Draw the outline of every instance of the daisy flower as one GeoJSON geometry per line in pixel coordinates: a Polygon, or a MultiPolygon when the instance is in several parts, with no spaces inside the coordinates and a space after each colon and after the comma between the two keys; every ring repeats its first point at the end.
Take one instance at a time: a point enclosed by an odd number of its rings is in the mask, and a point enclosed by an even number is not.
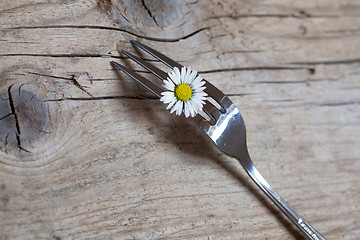
{"type": "Polygon", "coordinates": [[[162,96],[160,100],[161,101],[168,105],[166,109],[170,109],[171,107],[170,113],[176,112],[176,115],[180,115],[183,111],[186,117],[194,117],[202,108],[205,103],[204,101],[207,95],[204,91],[205,87],[203,86],[205,82],[201,76],[198,76],[196,71],[192,71],[190,68],[182,67],[181,72],[176,66],[171,73],[170,71],[168,74],[167,80],[164,80],[164,87],[168,91],[162,92],[162,96]]]}

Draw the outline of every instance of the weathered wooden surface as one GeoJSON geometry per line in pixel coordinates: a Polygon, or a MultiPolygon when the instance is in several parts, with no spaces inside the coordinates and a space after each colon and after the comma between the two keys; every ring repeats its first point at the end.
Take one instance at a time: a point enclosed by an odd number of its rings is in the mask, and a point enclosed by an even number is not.
{"type": "Polygon", "coordinates": [[[236,161],[223,155],[207,138],[182,118],[169,115],[165,106],[127,77],[113,70],[109,63],[113,59],[141,70],[119,55],[117,49],[133,50],[128,41],[132,39],[138,40],[199,71],[206,78],[230,96],[241,111],[247,124],[249,151],[254,161],[267,180],[292,206],[329,239],[360,239],[360,187],[359,183],[360,129],[360,2],[356,0],[338,1],[284,1],[274,0],[252,1],[171,1],[172,5],[164,1],[83,1],[1,0],[0,8],[0,239],[288,239],[301,239],[301,235],[255,186],[236,161]]]}

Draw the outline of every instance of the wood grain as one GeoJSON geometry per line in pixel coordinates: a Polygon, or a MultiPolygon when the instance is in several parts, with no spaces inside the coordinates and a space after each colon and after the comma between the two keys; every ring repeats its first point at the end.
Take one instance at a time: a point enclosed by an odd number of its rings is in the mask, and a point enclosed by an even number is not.
{"type": "Polygon", "coordinates": [[[199,71],[205,78],[227,94],[240,109],[247,125],[249,151],[255,163],[264,176],[281,195],[328,239],[360,239],[359,183],[360,129],[360,4],[357,0],[335,1],[290,1],[272,0],[250,1],[195,1],[139,1],[84,1],[2,0],[0,7],[0,239],[302,239],[301,235],[251,181],[236,161],[223,155],[210,141],[184,119],[170,115],[164,105],[130,79],[112,68],[109,62],[113,59],[138,70],[146,77],[153,77],[118,53],[122,49],[137,53],[128,40],[137,40],[155,48],[172,58],[199,71]]]}

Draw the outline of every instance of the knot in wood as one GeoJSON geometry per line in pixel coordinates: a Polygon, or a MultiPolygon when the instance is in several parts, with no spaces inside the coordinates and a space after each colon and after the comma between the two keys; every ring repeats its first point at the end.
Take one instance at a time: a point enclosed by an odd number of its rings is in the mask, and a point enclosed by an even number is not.
{"type": "Polygon", "coordinates": [[[189,9],[185,2],[179,1],[151,0],[125,1],[116,0],[112,1],[114,6],[113,9],[113,13],[120,23],[121,22],[120,18],[125,18],[127,22],[140,26],[149,27],[156,27],[165,28],[169,26],[179,26],[184,23],[184,16],[189,13],[189,9]]]}
{"type": "Polygon", "coordinates": [[[18,86],[12,85],[6,89],[0,92],[0,150],[7,152],[17,150],[29,152],[36,147],[36,142],[47,132],[45,131],[49,118],[47,106],[38,95],[39,93],[35,92],[30,89],[26,89],[26,86],[18,86]]]}

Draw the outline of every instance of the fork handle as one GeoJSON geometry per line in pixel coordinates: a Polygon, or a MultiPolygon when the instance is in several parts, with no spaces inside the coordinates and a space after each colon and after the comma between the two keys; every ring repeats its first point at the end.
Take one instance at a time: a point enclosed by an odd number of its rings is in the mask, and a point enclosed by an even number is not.
{"type": "Polygon", "coordinates": [[[326,240],[326,238],[324,237],[314,228],[299,214],[292,208],[288,204],[270,185],[264,178],[257,169],[253,163],[249,156],[244,159],[238,160],[249,175],[252,179],[258,186],[283,212],[307,237],[308,239],[315,240],[326,240]]]}

